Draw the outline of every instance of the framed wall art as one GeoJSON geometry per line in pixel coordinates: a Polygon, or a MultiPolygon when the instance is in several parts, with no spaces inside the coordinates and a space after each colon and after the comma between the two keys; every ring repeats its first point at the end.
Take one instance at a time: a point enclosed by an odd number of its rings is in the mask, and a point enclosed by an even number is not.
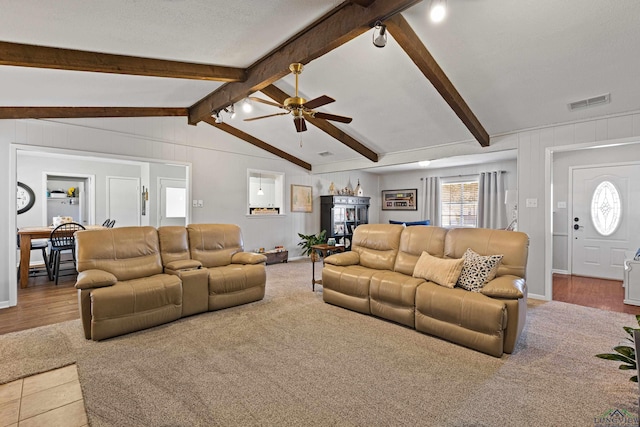
{"type": "Polygon", "coordinates": [[[307,186],[292,184],[291,187],[291,212],[300,212],[311,213],[313,208],[312,186],[307,186]]]}
{"type": "Polygon", "coordinates": [[[382,190],[382,210],[417,210],[417,189],[403,189],[399,190],[382,190]]]}

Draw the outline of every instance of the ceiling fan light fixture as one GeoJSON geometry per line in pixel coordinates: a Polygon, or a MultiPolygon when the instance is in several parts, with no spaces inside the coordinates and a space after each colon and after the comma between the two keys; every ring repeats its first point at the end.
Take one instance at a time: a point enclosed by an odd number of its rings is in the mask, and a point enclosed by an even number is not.
{"type": "Polygon", "coordinates": [[[249,99],[247,98],[245,98],[242,105],[242,108],[245,113],[249,113],[253,111],[253,107],[249,99]]]}
{"type": "Polygon", "coordinates": [[[387,40],[386,30],[386,26],[379,21],[377,21],[374,28],[373,37],[373,45],[379,48],[382,48],[386,46],[387,40]]]}
{"type": "Polygon", "coordinates": [[[439,23],[443,21],[446,16],[447,12],[446,4],[446,0],[432,0],[430,8],[429,14],[431,21],[435,23],[439,23]]]}

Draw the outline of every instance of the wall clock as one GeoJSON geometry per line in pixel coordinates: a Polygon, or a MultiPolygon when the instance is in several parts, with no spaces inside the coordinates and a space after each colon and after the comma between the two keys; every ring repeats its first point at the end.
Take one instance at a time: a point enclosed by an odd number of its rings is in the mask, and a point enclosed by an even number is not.
{"type": "Polygon", "coordinates": [[[17,181],[17,214],[21,214],[27,211],[32,208],[35,202],[35,194],[31,188],[25,184],[17,181]]]}

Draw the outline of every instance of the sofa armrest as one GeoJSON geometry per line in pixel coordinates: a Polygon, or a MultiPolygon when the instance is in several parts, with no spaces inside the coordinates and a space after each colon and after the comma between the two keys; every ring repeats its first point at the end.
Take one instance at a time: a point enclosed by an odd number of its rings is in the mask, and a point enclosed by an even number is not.
{"type": "Polygon", "coordinates": [[[231,258],[231,264],[255,264],[266,263],[267,259],[265,255],[255,253],[247,252],[238,252],[233,254],[231,258]]]}
{"type": "Polygon", "coordinates": [[[165,265],[165,269],[170,270],[176,271],[185,270],[198,269],[202,267],[201,261],[188,259],[189,260],[178,260],[169,262],[165,265]]]}
{"type": "Polygon", "coordinates": [[[324,263],[338,266],[359,265],[359,253],[350,251],[348,252],[338,253],[329,256],[325,258],[324,263]]]}
{"type": "Polygon", "coordinates": [[[75,288],[78,289],[87,289],[105,287],[112,286],[117,282],[117,278],[112,274],[108,272],[101,270],[93,269],[89,269],[91,270],[86,270],[79,273],[76,281],[75,288]]]}
{"type": "Polygon", "coordinates": [[[505,275],[503,276],[497,277],[486,284],[480,291],[484,295],[491,297],[511,299],[518,299],[523,298],[526,293],[526,283],[524,279],[513,275],[505,275]]]}

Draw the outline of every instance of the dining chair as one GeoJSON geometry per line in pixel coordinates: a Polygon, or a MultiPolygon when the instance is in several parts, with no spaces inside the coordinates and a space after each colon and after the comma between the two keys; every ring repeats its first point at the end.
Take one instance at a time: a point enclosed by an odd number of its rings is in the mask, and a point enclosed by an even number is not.
{"type": "MultiPolygon", "coordinates": [[[[49,247],[49,243],[47,239],[35,239],[31,241],[31,250],[41,250],[44,263],[49,280],[53,280],[52,270],[51,269],[47,253],[47,248],[49,247]]],[[[38,269],[32,269],[30,266],[29,269],[30,274],[33,273],[34,277],[37,273],[38,269]]],[[[17,234],[17,248],[20,249],[20,236],[21,235],[17,234]]],[[[20,271],[18,267],[18,277],[19,279],[20,271]]]]}
{"type": "Polygon", "coordinates": [[[106,227],[109,228],[113,228],[115,224],[116,220],[115,219],[110,221],[109,222],[106,227]]]}
{"type": "Polygon", "coordinates": [[[103,227],[108,227],[109,222],[110,224],[110,220],[108,217],[102,224],[103,227]]]}
{"type": "Polygon", "coordinates": [[[53,260],[53,274],[56,286],[60,275],[60,269],[61,255],[63,251],[71,251],[73,264],[75,269],[76,264],[75,251],[75,239],[74,232],[81,230],[85,230],[85,227],[77,223],[72,222],[62,224],[54,228],[50,235],[51,249],[53,260]]]}

